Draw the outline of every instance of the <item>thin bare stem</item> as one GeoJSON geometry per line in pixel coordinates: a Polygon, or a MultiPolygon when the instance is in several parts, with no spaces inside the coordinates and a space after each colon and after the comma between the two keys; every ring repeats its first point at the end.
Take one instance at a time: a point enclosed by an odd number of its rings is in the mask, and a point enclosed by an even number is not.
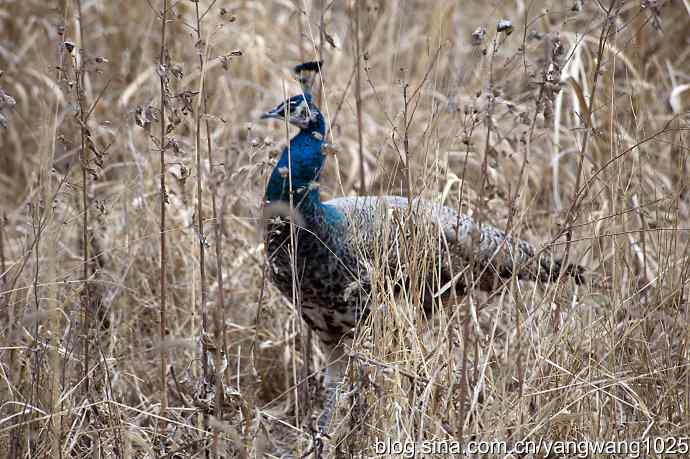
{"type": "Polygon", "coordinates": [[[168,405],[167,388],[167,352],[164,345],[167,331],[167,312],[166,308],[167,292],[166,280],[167,274],[166,241],[166,234],[165,227],[167,194],[165,177],[166,173],[165,151],[166,141],[166,116],[165,112],[166,102],[167,69],[166,54],[166,33],[168,2],[163,0],[162,5],[161,18],[162,22],[161,29],[161,42],[159,64],[160,90],[160,137],[159,141],[160,155],[160,314],[159,327],[160,349],[160,426],[162,430],[165,426],[164,418],[166,414],[168,405]]]}
{"type": "Polygon", "coordinates": [[[362,64],[360,46],[360,18],[361,0],[357,0],[354,5],[354,15],[355,70],[355,92],[357,119],[358,156],[359,162],[360,187],[359,192],[362,196],[366,194],[366,187],[364,161],[363,140],[362,98],[361,95],[361,66],[362,64]]]}
{"type": "Polygon", "coordinates": [[[81,331],[83,352],[83,372],[84,382],[82,386],[85,399],[88,393],[90,378],[89,374],[90,354],[89,346],[90,322],[90,305],[91,301],[90,288],[88,284],[89,274],[89,244],[88,225],[89,221],[88,174],[89,157],[86,145],[87,137],[84,79],[85,68],[84,63],[86,56],[83,46],[84,38],[82,7],[82,0],[77,0],[81,46],[78,52],[74,50],[73,59],[75,67],[76,94],[79,112],[80,128],[80,155],[82,186],[82,224],[81,228],[82,260],[82,278],[83,282],[82,299],[82,325],[81,331]]]}
{"type": "MultiPolygon", "coordinates": [[[[196,185],[197,199],[196,211],[197,221],[197,236],[199,240],[199,261],[201,296],[201,325],[200,336],[205,337],[208,331],[207,291],[207,287],[205,265],[205,236],[203,223],[204,219],[202,200],[203,196],[202,187],[203,176],[201,166],[201,114],[199,104],[197,104],[195,123],[195,151],[197,175],[196,185]]],[[[202,365],[203,385],[208,384],[209,380],[208,355],[208,349],[207,340],[202,338],[202,352],[201,359],[202,365]]],[[[203,91],[204,64],[203,57],[200,53],[199,57],[201,69],[199,86],[201,91],[203,91]]],[[[203,410],[203,429],[208,430],[208,414],[206,410],[203,410]]],[[[195,4],[197,19],[197,39],[201,40],[199,33],[199,22],[198,3],[195,4]]]]}
{"type": "MultiPolygon", "coordinates": [[[[603,63],[607,40],[612,23],[612,14],[616,4],[616,0],[611,0],[610,6],[606,11],[606,16],[603,22],[598,43],[597,57],[594,68],[592,88],[589,99],[587,110],[588,115],[586,120],[587,124],[583,137],[579,154],[573,200],[565,218],[564,228],[568,228],[576,216],[581,201],[585,194],[580,189],[583,172],[584,158],[588,148],[588,144],[592,130],[594,129],[593,120],[591,115],[594,111],[594,102],[600,74],[603,63]]],[[[568,230],[566,233],[566,245],[563,260],[564,265],[567,264],[571,247],[572,237],[572,232],[568,230]]]]}
{"type": "Polygon", "coordinates": [[[7,280],[9,279],[6,266],[5,247],[4,242],[5,224],[6,218],[7,220],[6,212],[3,212],[0,216],[0,294],[5,293],[5,288],[8,284],[7,280]]]}
{"type": "MultiPolygon", "coordinates": [[[[60,413],[60,365],[59,338],[61,330],[61,316],[58,306],[57,288],[51,287],[48,294],[51,321],[52,325],[52,337],[51,344],[53,348],[50,357],[51,378],[50,387],[50,397],[51,421],[50,425],[51,435],[51,452],[53,458],[62,458],[61,446],[63,433],[63,417],[60,413]]],[[[52,125],[50,152],[46,169],[46,177],[50,177],[48,166],[52,166],[55,159],[55,150],[59,119],[60,101],[57,97],[54,103],[52,125]]],[[[57,238],[54,234],[49,241],[48,254],[49,260],[47,270],[47,278],[50,280],[54,278],[56,273],[57,247],[57,238]]],[[[61,70],[64,60],[63,43],[59,43],[58,48],[57,67],[61,70]]],[[[63,0],[61,21],[63,29],[67,21],[67,2],[63,0]]],[[[62,80],[64,73],[58,69],[56,73],[56,79],[58,83],[62,80]]],[[[51,181],[49,178],[46,183],[48,190],[52,193],[51,181]]]]}

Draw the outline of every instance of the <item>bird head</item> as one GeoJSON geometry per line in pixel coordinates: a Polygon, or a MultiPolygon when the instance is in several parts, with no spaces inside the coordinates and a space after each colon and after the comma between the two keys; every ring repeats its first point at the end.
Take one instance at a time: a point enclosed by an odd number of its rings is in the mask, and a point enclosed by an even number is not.
{"type": "Polygon", "coordinates": [[[307,129],[317,124],[320,113],[318,109],[312,102],[312,96],[308,93],[303,93],[290,98],[283,102],[271,110],[261,115],[261,119],[272,118],[283,120],[287,119],[288,122],[302,129],[307,129]]]}

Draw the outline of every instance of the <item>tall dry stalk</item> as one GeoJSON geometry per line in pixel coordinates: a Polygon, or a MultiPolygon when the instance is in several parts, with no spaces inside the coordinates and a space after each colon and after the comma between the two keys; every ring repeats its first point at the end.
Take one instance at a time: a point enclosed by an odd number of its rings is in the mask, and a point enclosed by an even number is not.
{"type": "Polygon", "coordinates": [[[160,306],[159,332],[160,348],[159,352],[160,362],[160,404],[161,428],[166,427],[163,419],[166,415],[168,407],[167,378],[167,350],[165,345],[167,330],[167,289],[166,285],[167,271],[166,230],[166,203],[167,199],[166,182],[166,161],[165,157],[166,141],[166,100],[167,70],[166,52],[166,35],[168,0],[162,0],[161,23],[161,39],[158,74],[160,81],[160,136],[159,140],[160,158],[160,272],[159,286],[160,306]]]}
{"type": "MultiPolygon", "coordinates": [[[[52,285],[47,296],[48,296],[49,317],[51,318],[52,332],[50,363],[51,372],[50,393],[50,403],[51,421],[50,425],[51,437],[51,452],[53,458],[62,458],[62,440],[63,434],[62,415],[58,414],[61,406],[60,395],[60,355],[59,348],[60,342],[59,338],[62,327],[62,319],[59,307],[58,289],[52,285]]],[[[59,121],[58,115],[61,107],[60,101],[56,97],[52,112],[50,145],[48,149],[49,154],[45,161],[46,169],[54,163],[59,121]]],[[[53,235],[49,240],[48,253],[47,277],[50,281],[56,278],[57,271],[56,266],[58,255],[57,235],[53,235]]],[[[63,42],[56,45],[59,51],[57,57],[57,68],[62,69],[65,54],[63,42]]],[[[62,1],[62,10],[61,26],[64,31],[68,16],[67,1],[62,1]]],[[[60,84],[64,75],[61,70],[56,70],[56,83],[60,84]]],[[[45,170],[46,177],[50,177],[49,170],[45,170]]],[[[54,190],[48,189],[48,195],[52,194],[54,190]]],[[[49,185],[52,180],[48,180],[49,185]]]]}
{"type": "MultiPolygon", "coordinates": [[[[596,59],[592,74],[592,87],[587,104],[585,108],[585,119],[586,127],[582,139],[578,159],[576,178],[572,201],[565,218],[564,228],[568,228],[572,224],[574,220],[582,200],[586,195],[586,188],[581,187],[585,155],[588,149],[591,132],[594,128],[592,116],[594,111],[594,103],[596,99],[597,89],[601,74],[601,69],[603,64],[605,52],[610,33],[615,26],[613,21],[617,0],[611,0],[609,6],[605,11],[605,16],[602,23],[597,46],[596,59]]],[[[572,232],[568,230],[566,233],[566,242],[564,259],[566,263],[569,258],[572,240],[572,232]]]]}
{"type": "Polygon", "coordinates": [[[7,287],[8,281],[6,261],[5,252],[5,222],[7,218],[5,211],[0,216],[0,293],[5,293],[5,288],[7,287]]]}
{"type": "Polygon", "coordinates": [[[358,155],[359,165],[359,177],[360,181],[359,192],[362,196],[366,194],[366,182],[365,175],[363,141],[362,98],[361,75],[361,68],[362,62],[360,46],[360,20],[361,0],[355,0],[353,7],[354,11],[350,17],[354,17],[354,37],[355,81],[355,98],[357,122],[358,155]]]}
{"type": "Polygon", "coordinates": [[[89,152],[87,148],[87,123],[88,117],[85,98],[84,80],[86,71],[85,64],[87,56],[84,46],[85,41],[82,6],[81,0],[77,0],[77,7],[80,39],[81,43],[78,49],[73,46],[68,49],[72,57],[76,87],[76,96],[78,108],[78,115],[80,126],[80,146],[81,180],[82,217],[81,234],[82,256],[82,283],[81,307],[82,313],[81,322],[83,378],[82,391],[84,398],[88,397],[90,377],[89,372],[90,361],[91,305],[91,289],[89,283],[90,262],[89,245],[89,180],[89,152]]]}
{"type": "MultiPolygon", "coordinates": [[[[205,260],[206,239],[204,227],[203,196],[203,174],[201,166],[201,120],[202,114],[201,107],[204,96],[205,70],[205,61],[208,49],[208,37],[203,41],[202,36],[198,2],[195,2],[196,28],[196,45],[198,49],[200,70],[199,85],[199,94],[195,108],[195,123],[194,127],[195,137],[195,150],[197,179],[196,184],[196,198],[197,236],[199,240],[199,261],[201,300],[201,328],[199,332],[201,344],[202,384],[204,388],[210,383],[209,374],[209,348],[207,336],[208,332],[207,287],[205,260]]],[[[202,410],[202,426],[206,432],[209,427],[208,410],[202,410]]],[[[207,119],[206,132],[207,138],[210,143],[209,131],[207,119]]],[[[217,438],[214,434],[214,446],[217,450],[217,438]]],[[[216,380],[216,384],[222,386],[222,382],[216,380]]],[[[207,109],[204,105],[204,114],[207,109]]]]}

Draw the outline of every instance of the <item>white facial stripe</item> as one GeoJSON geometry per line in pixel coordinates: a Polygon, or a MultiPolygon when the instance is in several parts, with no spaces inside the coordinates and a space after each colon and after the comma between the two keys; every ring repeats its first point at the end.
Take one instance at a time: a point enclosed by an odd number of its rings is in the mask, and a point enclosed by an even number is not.
{"type": "Polygon", "coordinates": [[[304,112],[304,108],[306,104],[303,102],[299,102],[301,103],[296,104],[294,110],[295,113],[299,115],[300,115],[304,112]]]}
{"type": "Polygon", "coordinates": [[[312,111],[310,105],[305,101],[307,100],[303,100],[295,108],[292,112],[292,116],[294,117],[312,121],[315,117],[312,111]]]}

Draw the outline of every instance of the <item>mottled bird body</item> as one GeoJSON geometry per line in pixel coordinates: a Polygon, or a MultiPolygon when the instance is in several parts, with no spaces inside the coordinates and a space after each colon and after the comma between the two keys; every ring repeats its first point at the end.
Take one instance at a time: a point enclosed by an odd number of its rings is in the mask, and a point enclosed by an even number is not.
{"type": "MultiPolygon", "coordinates": [[[[283,152],[270,178],[265,194],[265,239],[272,282],[289,298],[294,298],[301,307],[302,317],[326,344],[335,345],[344,337],[350,336],[358,321],[366,315],[371,303],[372,268],[377,267],[390,276],[393,287],[399,287],[410,281],[417,281],[425,305],[453,291],[463,293],[467,286],[466,279],[474,278],[479,288],[490,289],[497,277],[509,277],[515,274],[518,278],[547,281],[560,275],[561,263],[545,253],[538,257],[529,242],[514,239],[490,225],[479,225],[471,218],[442,205],[417,198],[410,204],[405,197],[350,197],[321,202],[318,181],[325,158],[323,150],[325,121],[307,93],[293,97],[263,116],[288,120],[301,128],[283,152]]],[[[568,267],[567,271],[579,281],[581,273],[579,268],[568,267]]]]}

